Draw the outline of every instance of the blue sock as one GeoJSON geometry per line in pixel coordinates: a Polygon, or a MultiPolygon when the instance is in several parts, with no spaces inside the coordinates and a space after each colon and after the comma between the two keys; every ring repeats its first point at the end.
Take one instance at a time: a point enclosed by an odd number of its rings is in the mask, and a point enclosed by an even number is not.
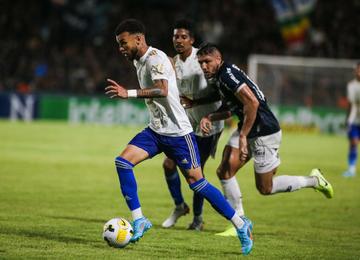
{"type": "Polygon", "coordinates": [[[189,185],[191,189],[203,196],[206,200],[208,200],[214,209],[219,213],[229,220],[234,216],[235,212],[235,211],[230,205],[220,191],[215,187],[210,184],[206,179],[203,178],[189,185]]]}
{"type": "Polygon", "coordinates": [[[181,190],[181,183],[179,175],[177,171],[176,171],[169,175],[165,175],[168,188],[172,197],[174,201],[175,205],[179,205],[183,203],[184,201],[181,190]]]}
{"type": "Polygon", "coordinates": [[[202,215],[203,205],[204,201],[204,197],[200,194],[196,192],[194,192],[193,199],[193,210],[194,216],[198,216],[202,215]]]}
{"type": "Polygon", "coordinates": [[[118,175],[120,183],[121,190],[123,195],[130,210],[134,210],[141,207],[140,206],[140,205],[137,193],[137,185],[133,170],[134,165],[130,162],[119,156],[120,157],[116,157],[115,162],[116,168],[118,175]]]}
{"type": "Polygon", "coordinates": [[[348,161],[349,167],[351,166],[355,166],[357,161],[357,146],[355,145],[350,145],[350,147],[348,157],[348,161]]]}
{"type": "MultiPolygon", "coordinates": [[[[200,194],[196,192],[194,192],[193,197],[193,212],[194,216],[201,216],[202,214],[204,201],[204,197],[200,194]]],[[[204,170],[204,166],[207,159],[208,158],[200,154],[201,162],[201,167],[202,171],[204,170]]]]}

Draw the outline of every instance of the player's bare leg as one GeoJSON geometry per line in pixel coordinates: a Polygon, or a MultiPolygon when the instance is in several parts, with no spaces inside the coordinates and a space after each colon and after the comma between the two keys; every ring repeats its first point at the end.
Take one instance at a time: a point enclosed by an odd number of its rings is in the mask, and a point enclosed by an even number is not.
{"type": "Polygon", "coordinates": [[[217,170],[217,175],[222,185],[223,191],[226,198],[232,206],[237,212],[240,216],[244,216],[244,211],[242,203],[242,195],[237,181],[235,176],[239,169],[243,167],[247,162],[251,158],[248,158],[246,162],[240,162],[239,157],[239,149],[226,145],[223,152],[222,160],[217,170]]]}
{"type": "Polygon", "coordinates": [[[318,169],[312,169],[310,176],[295,176],[283,175],[274,177],[275,173],[276,175],[277,168],[274,169],[266,173],[255,173],[256,186],[259,192],[263,195],[270,195],[282,192],[292,192],[300,189],[305,188],[311,187],[318,191],[322,192],[327,198],[333,198],[333,190],[331,184],[326,180],[318,169]]]}
{"type": "Polygon", "coordinates": [[[144,150],[136,146],[129,144],[123,151],[116,159],[115,162],[117,170],[120,183],[121,190],[124,197],[131,212],[133,220],[133,224],[134,234],[132,238],[131,237],[131,242],[135,242],[139,240],[147,230],[151,228],[152,224],[143,214],[141,208],[137,193],[137,185],[135,177],[133,171],[133,167],[137,164],[148,158],[149,154],[144,150]]]}
{"type": "Polygon", "coordinates": [[[135,165],[139,163],[148,158],[148,153],[144,150],[136,146],[130,144],[128,145],[127,145],[125,149],[121,152],[120,156],[135,165]]]}
{"type": "MultiPolygon", "coordinates": [[[[237,181],[235,176],[239,169],[245,165],[250,158],[248,158],[246,162],[240,162],[239,157],[239,149],[226,145],[223,152],[222,160],[217,170],[217,174],[222,186],[224,194],[226,198],[239,215],[246,219],[244,216],[244,211],[242,203],[242,195],[237,181]]],[[[215,234],[222,236],[237,236],[236,230],[232,227],[228,227],[225,231],[215,234]]]]}
{"type": "Polygon", "coordinates": [[[181,191],[181,184],[175,161],[169,158],[165,158],[163,163],[163,167],[167,184],[171,195],[173,199],[175,204],[175,208],[168,218],[162,223],[162,227],[167,228],[174,226],[178,219],[182,216],[188,214],[190,210],[188,206],[184,201],[181,191]]]}

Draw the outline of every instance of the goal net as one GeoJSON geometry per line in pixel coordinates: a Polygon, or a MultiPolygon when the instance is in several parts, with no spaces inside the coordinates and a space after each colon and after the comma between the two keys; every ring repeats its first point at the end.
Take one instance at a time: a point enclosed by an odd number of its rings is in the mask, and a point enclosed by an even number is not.
{"type": "Polygon", "coordinates": [[[279,119],[282,124],[295,124],[305,126],[314,126],[321,130],[333,132],[340,132],[345,119],[346,95],[346,83],[354,77],[354,72],[355,60],[312,58],[260,55],[250,55],[248,62],[248,74],[259,86],[267,98],[269,103],[273,108],[279,119]]]}

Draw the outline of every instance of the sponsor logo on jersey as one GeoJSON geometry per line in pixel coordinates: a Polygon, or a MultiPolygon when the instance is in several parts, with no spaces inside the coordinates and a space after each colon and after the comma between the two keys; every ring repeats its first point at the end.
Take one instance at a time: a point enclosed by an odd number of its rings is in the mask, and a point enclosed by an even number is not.
{"type": "Polygon", "coordinates": [[[149,56],[153,56],[157,54],[157,51],[155,50],[151,50],[151,53],[150,51],[149,56]]]}
{"type": "Polygon", "coordinates": [[[227,67],[227,73],[232,80],[237,84],[241,83],[240,82],[234,75],[229,67],[228,69],[227,67]]]}

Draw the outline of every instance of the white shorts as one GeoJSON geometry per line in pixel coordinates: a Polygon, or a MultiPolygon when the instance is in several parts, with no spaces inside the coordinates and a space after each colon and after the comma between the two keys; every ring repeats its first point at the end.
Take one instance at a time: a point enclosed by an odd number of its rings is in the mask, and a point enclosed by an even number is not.
{"type": "MultiPolygon", "coordinates": [[[[248,141],[250,156],[254,158],[254,168],[256,173],[266,173],[271,171],[280,165],[279,149],[280,147],[282,134],[281,130],[270,135],[253,138],[248,139],[248,141]]],[[[228,141],[227,145],[237,149],[239,149],[239,132],[237,128],[231,136],[228,141]]]]}

